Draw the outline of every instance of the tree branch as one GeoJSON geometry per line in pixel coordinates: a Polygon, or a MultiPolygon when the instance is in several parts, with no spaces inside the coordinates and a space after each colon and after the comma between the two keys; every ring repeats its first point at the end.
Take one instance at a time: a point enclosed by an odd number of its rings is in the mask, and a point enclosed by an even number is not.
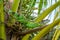
{"type": "Polygon", "coordinates": [[[21,35],[25,35],[31,33],[41,30],[47,26],[49,25],[43,25],[45,26],[35,28],[31,30],[25,31],[18,34],[17,32],[17,34],[21,36],[21,35]]]}

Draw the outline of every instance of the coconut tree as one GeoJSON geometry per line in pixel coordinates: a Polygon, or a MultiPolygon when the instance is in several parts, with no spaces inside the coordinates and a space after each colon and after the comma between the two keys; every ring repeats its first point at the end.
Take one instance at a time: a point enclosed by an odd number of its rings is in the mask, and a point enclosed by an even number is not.
{"type": "MultiPolygon", "coordinates": [[[[1,17],[0,22],[0,27],[1,25],[0,30],[1,28],[0,33],[0,39],[3,40],[40,40],[45,37],[51,34],[47,34],[51,31],[50,30],[54,29],[55,26],[59,26],[60,25],[59,21],[60,23],[60,18],[56,18],[60,15],[58,15],[59,13],[57,10],[58,10],[57,6],[58,8],[60,4],[60,1],[53,0],[56,2],[53,4],[52,4],[52,0],[47,1],[49,0],[38,0],[40,1],[34,0],[0,0],[0,8],[1,6],[0,11],[0,19],[1,17]],[[54,17],[52,16],[53,17],[54,19],[52,23],[48,24],[46,23],[50,22],[50,20],[48,20],[49,16],[50,18],[52,13],[50,13],[54,10],[56,10],[56,12],[54,17]],[[48,5],[48,2],[51,2],[51,5],[50,6],[48,5]],[[38,10],[38,12],[36,13],[34,11],[34,10],[38,10]],[[48,18],[44,20],[44,19],[47,15],[48,17],[48,18]],[[38,4],[38,6],[36,9],[35,5],[38,4]],[[35,15],[32,14],[36,14],[38,15],[37,16],[35,15]],[[43,11],[43,8],[45,8],[47,9],[44,9],[43,11]],[[48,6],[49,6],[49,7],[47,8],[46,7],[48,6]]],[[[54,34],[52,39],[50,40],[57,40],[58,36],[59,38],[60,32],[59,27],[56,27],[56,32],[54,34]]]]}

